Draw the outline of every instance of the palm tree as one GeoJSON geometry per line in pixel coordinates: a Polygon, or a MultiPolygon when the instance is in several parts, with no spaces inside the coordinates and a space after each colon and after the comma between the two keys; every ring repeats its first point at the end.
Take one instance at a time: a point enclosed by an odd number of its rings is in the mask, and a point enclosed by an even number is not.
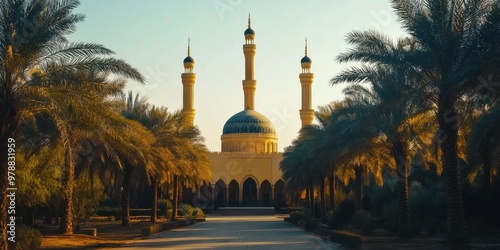
{"type": "Polygon", "coordinates": [[[173,201],[173,210],[171,220],[175,220],[177,215],[178,209],[179,192],[181,187],[192,188],[202,186],[203,184],[211,181],[212,173],[210,169],[212,162],[208,156],[208,150],[204,144],[204,139],[200,134],[199,129],[186,123],[181,115],[181,119],[178,119],[175,127],[176,129],[174,135],[181,140],[169,145],[168,147],[176,159],[175,163],[178,169],[178,171],[174,173],[173,180],[173,190],[174,194],[173,201]]]}
{"type": "MultiPolygon", "coordinates": [[[[135,97],[130,91],[127,95],[123,95],[122,99],[124,106],[121,114],[132,123],[138,124],[132,128],[127,128],[127,134],[142,134],[148,136],[134,138],[134,147],[129,148],[130,151],[127,151],[119,153],[123,162],[121,169],[123,172],[121,201],[122,203],[122,226],[130,226],[130,192],[132,177],[132,173],[137,169],[143,174],[138,174],[138,176],[146,177],[154,168],[152,156],[150,153],[152,145],[155,143],[154,135],[141,123],[147,120],[147,113],[149,106],[145,97],[141,98],[138,93],[135,97]]],[[[148,182],[151,179],[147,178],[148,182]]]]}
{"type": "MultiPolygon", "coordinates": [[[[344,89],[349,107],[349,112],[355,114],[363,126],[375,130],[373,135],[381,138],[393,158],[398,179],[397,186],[399,205],[400,236],[408,236],[410,227],[408,192],[408,171],[412,147],[415,143],[412,122],[420,121],[414,117],[422,118],[424,111],[430,109],[414,98],[417,97],[422,98],[424,93],[418,95],[419,90],[416,86],[415,79],[411,77],[411,73],[403,62],[404,54],[409,52],[414,46],[410,39],[402,39],[396,44],[379,34],[374,32],[361,33],[357,32],[351,32],[346,40],[359,46],[356,49],[341,55],[337,60],[343,62],[352,60],[352,54],[359,53],[358,49],[362,46],[362,41],[368,40],[375,41],[379,44],[384,46],[395,60],[399,59],[401,63],[389,66],[365,64],[359,67],[353,67],[344,71],[330,81],[334,84],[345,82],[351,82],[355,84],[344,89]],[[360,85],[360,83],[369,83],[369,86],[360,85]]],[[[362,174],[362,168],[358,168],[356,174],[362,174]]]]}
{"type": "MultiPolygon", "coordinates": [[[[441,136],[440,145],[443,161],[443,172],[446,189],[447,218],[448,238],[451,243],[462,243],[464,239],[464,217],[457,152],[458,125],[456,101],[468,92],[474,91],[483,84],[480,79],[488,79],[491,73],[498,72],[498,61],[500,50],[500,31],[498,27],[500,23],[500,2],[487,0],[461,1],[427,0],[422,1],[412,0],[391,0],[392,4],[404,28],[415,40],[418,49],[408,57],[407,61],[422,75],[422,84],[428,88],[434,95],[433,99],[441,136]]],[[[372,51],[359,58],[365,58],[369,61],[379,61],[382,57],[385,63],[390,61],[390,54],[387,54],[375,47],[371,47],[372,51]]]]}
{"type": "MultiPolygon", "coordinates": [[[[8,0],[0,3],[0,27],[1,31],[0,46],[0,61],[2,66],[0,72],[0,141],[5,141],[9,138],[18,138],[18,128],[21,120],[27,120],[41,110],[53,108],[49,95],[54,89],[33,86],[33,82],[49,82],[54,79],[60,79],[77,70],[116,74],[143,82],[143,77],[138,72],[123,61],[108,57],[113,52],[97,44],[83,43],[68,43],[65,37],[73,32],[76,24],[84,19],[83,15],[71,13],[78,5],[78,1],[70,0],[61,2],[43,1],[8,0]],[[34,72],[41,72],[38,74],[31,74],[34,72]]],[[[7,189],[7,164],[2,164],[0,171],[0,197],[0,229],[2,233],[1,248],[6,249],[7,245],[6,236],[6,211],[5,200],[7,189]]],[[[0,145],[0,162],[5,163],[7,158],[5,142],[0,145]]],[[[71,168],[72,162],[68,160],[68,177],[72,175],[71,168]]],[[[74,153],[69,148],[66,153],[69,160],[74,153]]],[[[69,146],[74,139],[68,137],[66,141],[69,146]]],[[[70,196],[72,190],[68,189],[66,196],[70,196]]],[[[65,84],[70,85],[75,84],[69,80],[65,84]]],[[[62,123],[65,119],[57,119],[62,123]]]]}
{"type": "Polygon", "coordinates": [[[497,172],[499,167],[498,160],[500,156],[500,134],[497,130],[497,125],[500,124],[500,109],[498,105],[480,116],[475,124],[472,128],[472,131],[468,139],[467,148],[467,153],[468,163],[473,166],[476,166],[482,163],[482,168],[485,177],[483,184],[485,188],[490,188],[493,181],[492,177],[492,173],[496,168],[497,172]]]}

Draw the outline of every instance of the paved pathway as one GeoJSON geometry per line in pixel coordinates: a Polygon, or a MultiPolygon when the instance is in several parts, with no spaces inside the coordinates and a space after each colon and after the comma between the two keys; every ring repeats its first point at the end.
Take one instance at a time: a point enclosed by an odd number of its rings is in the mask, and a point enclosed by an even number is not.
{"type": "Polygon", "coordinates": [[[320,238],[298,228],[274,216],[217,216],[207,218],[208,221],[199,223],[186,227],[157,234],[129,245],[124,246],[117,249],[124,249],[128,250],[137,249],[179,249],[265,249],[284,249],[288,250],[297,249],[310,249],[314,250],[327,249],[344,249],[333,243],[328,242],[320,238]]]}

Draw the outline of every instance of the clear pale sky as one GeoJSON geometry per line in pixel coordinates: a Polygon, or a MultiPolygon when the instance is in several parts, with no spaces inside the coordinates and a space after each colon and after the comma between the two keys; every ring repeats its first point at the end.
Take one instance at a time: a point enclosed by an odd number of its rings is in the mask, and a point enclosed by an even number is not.
{"type": "Polygon", "coordinates": [[[242,49],[248,14],[251,13],[252,29],[256,32],[255,41],[257,52],[255,58],[255,77],[257,84],[255,99],[255,109],[269,118],[274,124],[278,133],[279,151],[288,146],[297,135],[301,125],[299,114],[301,103],[301,90],[298,76],[301,71],[300,60],[304,55],[304,37],[308,38],[308,55],[313,61],[311,70],[314,74],[312,108],[342,99],[342,85],[330,87],[329,80],[349,65],[335,63],[335,57],[349,48],[345,41],[345,35],[352,30],[378,30],[394,38],[404,35],[388,0],[318,0],[314,1],[292,0],[195,0],[108,0],[104,1],[82,0],[76,12],[86,14],[86,20],[78,25],[70,40],[100,43],[116,52],[115,57],[125,60],[140,71],[147,79],[146,86],[129,81],[127,89],[147,97],[151,104],[168,107],[172,111],[182,109],[182,86],[180,74],[184,71],[182,62],[187,54],[187,38],[191,37],[191,55],[195,60],[194,72],[198,75],[195,86],[195,123],[200,129],[210,151],[220,151],[220,138],[224,123],[234,114],[243,110],[243,96],[242,81],[244,77],[244,59],[242,49]]]}

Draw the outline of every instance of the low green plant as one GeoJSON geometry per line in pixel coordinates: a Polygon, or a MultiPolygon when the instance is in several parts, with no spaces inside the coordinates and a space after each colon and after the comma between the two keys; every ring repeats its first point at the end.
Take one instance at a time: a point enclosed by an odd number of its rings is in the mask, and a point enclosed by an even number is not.
{"type": "Polygon", "coordinates": [[[33,228],[22,225],[16,228],[16,240],[15,247],[10,248],[8,249],[25,250],[39,249],[41,245],[42,239],[42,234],[37,230],[33,228]]]}
{"type": "Polygon", "coordinates": [[[330,241],[341,244],[344,246],[348,247],[350,249],[358,249],[361,247],[362,243],[362,237],[359,235],[345,231],[339,230],[333,230],[329,233],[328,237],[330,241]]]}
{"type": "Polygon", "coordinates": [[[169,220],[172,216],[173,210],[172,209],[168,209],[166,213],[166,218],[169,220]]]}
{"type": "MultiPolygon", "coordinates": [[[[165,199],[162,199],[158,200],[158,214],[167,215],[168,210],[169,210],[173,208],[173,206],[170,200],[165,199]]],[[[169,217],[167,216],[167,218],[171,218],[169,217]]]]}
{"type": "Polygon", "coordinates": [[[290,213],[290,219],[293,224],[297,224],[298,221],[301,220],[302,216],[302,212],[297,210],[290,213]]]}
{"type": "Polygon", "coordinates": [[[377,223],[376,219],[372,216],[370,212],[366,211],[359,211],[353,216],[352,223],[353,227],[361,230],[363,235],[365,235],[370,234],[375,228],[376,230],[377,223]]]}
{"type": "Polygon", "coordinates": [[[302,213],[302,217],[301,220],[305,222],[305,226],[304,228],[309,231],[313,231],[316,227],[317,223],[315,218],[314,218],[312,210],[308,209],[304,209],[302,213]]]}
{"type": "Polygon", "coordinates": [[[186,219],[190,219],[203,218],[205,217],[204,213],[200,208],[196,207],[194,207],[188,204],[184,204],[182,208],[181,214],[183,212],[185,220],[186,219]]]}
{"type": "Polygon", "coordinates": [[[327,222],[329,226],[329,228],[334,229],[342,229],[349,225],[355,213],[356,213],[354,201],[350,199],[345,199],[339,204],[337,208],[333,213],[329,213],[327,217],[327,222]]]}

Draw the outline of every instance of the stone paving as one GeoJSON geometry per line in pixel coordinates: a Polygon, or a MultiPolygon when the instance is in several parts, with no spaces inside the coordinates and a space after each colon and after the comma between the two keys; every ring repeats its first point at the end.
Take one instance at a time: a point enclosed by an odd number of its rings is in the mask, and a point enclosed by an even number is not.
{"type": "Polygon", "coordinates": [[[206,222],[199,223],[186,227],[157,234],[129,245],[122,246],[120,249],[132,250],[147,249],[247,249],[311,249],[315,250],[326,249],[344,249],[338,245],[324,240],[308,232],[296,227],[290,223],[284,222],[282,218],[278,218],[275,216],[215,216],[208,217],[206,222]]]}

